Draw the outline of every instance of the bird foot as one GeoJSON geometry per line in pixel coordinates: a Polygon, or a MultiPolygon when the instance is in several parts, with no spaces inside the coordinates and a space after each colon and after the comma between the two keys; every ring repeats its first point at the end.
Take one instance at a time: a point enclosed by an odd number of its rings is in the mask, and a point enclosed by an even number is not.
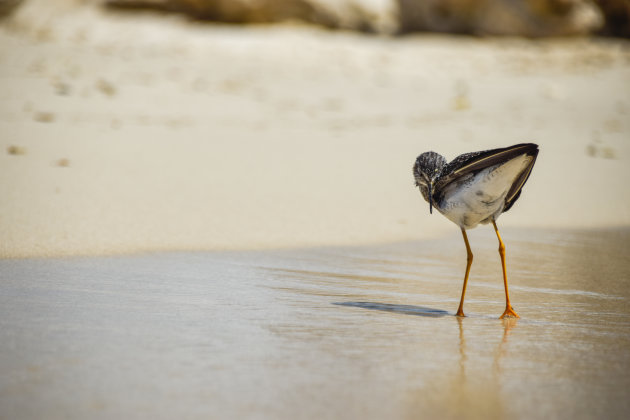
{"type": "Polygon", "coordinates": [[[466,316],[461,308],[459,308],[455,315],[459,317],[466,317],[466,316]]]}
{"type": "Polygon", "coordinates": [[[503,314],[501,315],[500,319],[509,318],[520,318],[518,314],[516,313],[512,307],[508,305],[505,310],[503,314]]]}

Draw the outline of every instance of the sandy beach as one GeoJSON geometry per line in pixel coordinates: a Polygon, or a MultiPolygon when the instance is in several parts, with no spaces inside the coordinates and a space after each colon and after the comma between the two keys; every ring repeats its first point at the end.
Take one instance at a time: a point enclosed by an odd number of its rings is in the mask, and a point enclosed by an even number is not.
{"type": "Polygon", "coordinates": [[[494,233],[476,229],[470,237],[476,252],[464,318],[455,317],[465,255],[459,235],[436,240],[382,246],[236,252],[163,253],[135,256],[4,260],[0,266],[0,419],[218,418],[269,419],[415,419],[419,418],[470,419],[592,418],[625,419],[630,411],[630,390],[629,230],[586,231],[523,229],[512,228],[504,232],[509,244],[512,301],[522,319],[500,321],[504,301],[494,233]]]}
{"type": "Polygon", "coordinates": [[[621,40],[585,39],[526,40],[416,35],[394,38],[324,30],[300,24],[239,26],[195,24],[176,17],[148,14],[117,14],[62,1],[54,4],[32,0],[0,26],[0,83],[2,87],[0,132],[0,256],[11,257],[116,254],[164,250],[270,249],[312,246],[376,244],[436,237],[453,231],[452,223],[439,216],[428,217],[427,206],[414,186],[410,168],[419,153],[434,149],[450,159],[462,153],[524,142],[538,142],[542,151],[520,203],[500,222],[500,226],[588,228],[630,225],[630,189],[624,187],[630,176],[630,43],[621,40]]]}
{"type": "Polygon", "coordinates": [[[29,0],[0,25],[0,419],[228,419],[596,418],[625,419],[630,413],[630,181],[630,42],[611,38],[554,38],[537,40],[417,34],[396,37],[328,30],[296,22],[274,25],[227,25],[193,22],[173,14],[107,12],[87,0],[29,0]],[[518,203],[497,221],[507,246],[511,301],[522,319],[501,321],[504,298],[496,235],[487,225],[468,232],[475,257],[466,302],[467,318],[455,317],[467,255],[457,226],[430,209],[414,185],[411,169],[417,154],[433,149],[451,159],[462,153],[533,141],[541,147],[536,165],[518,203]]]}

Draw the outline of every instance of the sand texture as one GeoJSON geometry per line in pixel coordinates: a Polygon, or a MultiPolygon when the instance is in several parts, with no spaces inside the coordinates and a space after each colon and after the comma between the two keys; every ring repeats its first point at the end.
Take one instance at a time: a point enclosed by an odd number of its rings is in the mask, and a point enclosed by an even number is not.
{"type": "Polygon", "coordinates": [[[437,36],[377,37],[294,24],[270,26],[228,26],[190,23],[176,16],[108,13],[92,6],[63,5],[31,0],[0,25],[0,257],[14,257],[111,254],[163,250],[217,250],[372,244],[434,237],[458,229],[440,215],[428,216],[428,206],[413,185],[411,168],[417,154],[432,149],[451,159],[461,153],[525,142],[539,143],[541,153],[519,203],[498,221],[500,226],[595,228],[630,225],[630,61],[630,45],[627,41],[595,39],[561,39],[538,41],[437,36]]]}
{"type": "Polygon", "coordinates": [[[524,419],[628,419],[630,410],[630,43],[620,40],[589,38],[534,40],[417,35],[391,37],[327,30],[303,24],[241,26],[195,23],[170,14],[106,12],[87,0],[29,0],[0,25],[0,419],[524,419]],[[468,232],[474,258],[464,309],[468,318],[455,317],[467,257],[458,227],[430,209],[414,185],[411,169],[417,155],[432,149],[446,156],[531,141],[541,145],[537,163],[518,203],[498,221],[506,247],[511,300],[520,320],[498,320],[506,305],[495,232],[488,225],[468,232]]]}
{"type": "Polygon", "coordinates": [[[522,319],[500,321],[505,303],[494,232],[477,228],[470,236],[475,255],[465,308],[468,318],[455,317],[466,255],[458,233],[443,239],[385,246],[249,252],[172,253],[138,256],[4,260],[0,270],[0,418],[15,419],[292,419],[537,419],[541,418],[626,419],[630,411],[630,287],[630,232],[517,229],[505,230],[508,253],[512,303],[522,319]]]}

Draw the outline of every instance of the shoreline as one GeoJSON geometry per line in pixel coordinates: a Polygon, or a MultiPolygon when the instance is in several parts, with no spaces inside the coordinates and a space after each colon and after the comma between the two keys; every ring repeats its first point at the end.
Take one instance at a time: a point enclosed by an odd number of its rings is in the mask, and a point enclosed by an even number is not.
{"type": "MultiPolygon", "coordinates": [[[[207,255],[211,256],[249,254],[267,255],[292,253],[331,252],[336,250],[345,251],[353,249],[361,250],[399,248],[417,248],[419,253],[431,249],[431,244],[437,241],[449,241],[454,244],[459,244],[461,249],[457,248],[452,249],[454,253],[461,253],[466,251],[464,245],[461,241],[461,235],[455,226],[451,232],[445,231],[430,237],[384,242],[358,243],[320,244],[304,246],[271,247],[267,246],[254,247],[214,248],[157,248],[123,249],[107,252],[74,252],[47,254],[39,254],[27,253],[23,255],[17,254],[0,256],[0,261],[25,260],[80,260],[87,259],[136,257],[164,255],[207,255]]],[[[583,228],[533,227],[511,226],[504,229],[499,226],[500,232],[508,250],[512,241],[522,241],[525,236],[532,242],[548,243],[551,238],[564,238],[578,236],[589,237],[595,240],[606,237],[627,236],[630,232],[630,226],[618,226],[583,228]]],[[[477,247],[484,249],[493,249],[496,240],[496,236],[492,228],[484,229],[485,225],[467,231],[474,255],[477,247]]]]}

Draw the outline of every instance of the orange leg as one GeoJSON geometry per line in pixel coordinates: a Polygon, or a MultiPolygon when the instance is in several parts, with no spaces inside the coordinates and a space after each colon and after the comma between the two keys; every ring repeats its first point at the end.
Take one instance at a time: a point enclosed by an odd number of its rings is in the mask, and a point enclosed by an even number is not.
{"type": "Polygon", "coordinates": [[[466,289],[469,274],[473,259],[473,255],[470,247],[465,229],[461,229],[467,251],[467,264],[464,281],[460,303],[457,311],[456,316],[464,317],[465,315],[463,311],[463,306],[466,289]]]}
{"type": "Polygon", "coordinates": [[[502,319],[506,317],[511,318],[519,318],[518,314],[515,312],[510,303],[506,270],[505,257],[505,246],[501,238],[496,224],[494,220],[492,221],[499,243],[499,252],[501,259],[503,274],[504,284],[506,299],[506,308],[500,319],[502,319]]]}

